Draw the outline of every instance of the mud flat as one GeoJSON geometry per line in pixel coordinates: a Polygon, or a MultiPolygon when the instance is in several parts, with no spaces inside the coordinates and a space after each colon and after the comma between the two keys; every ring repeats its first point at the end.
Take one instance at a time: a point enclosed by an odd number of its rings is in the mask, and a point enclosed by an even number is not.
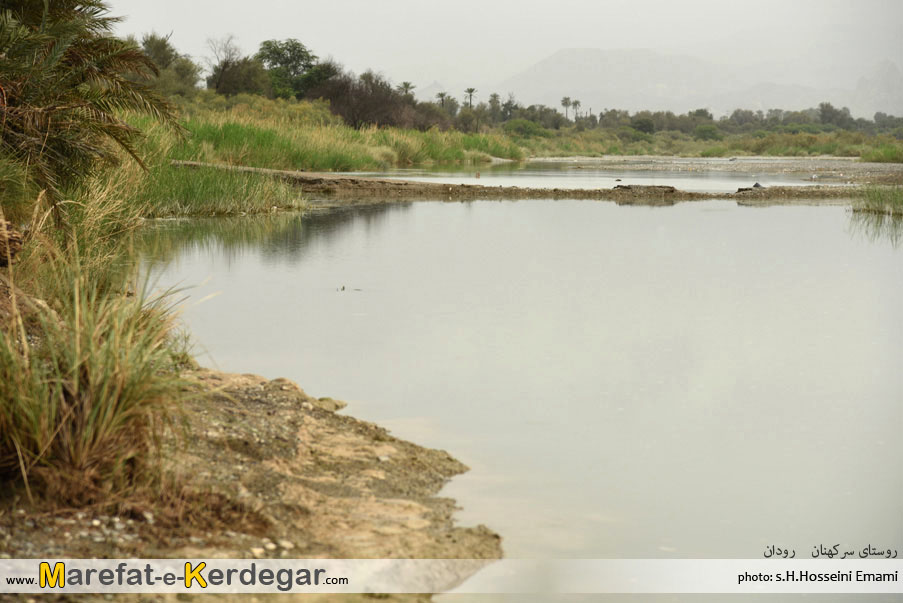
{"type": "MultiPolygon", "coordinates": [[[[123,501],[116,516],[100,508],[34,510],[22,501],[0,506],[0,555],[16,558],[371,558],[494,559],[501,557],[500,537],[485,527],[458,527],[453,524],[454,501],[435,495],[451,477],[468,469],[444,451],[427,449],[393,437],[378,426],[336,413],[344,404],[328,398],[313,399],[291,381],[197,369],[184,374],[196,396],[186,407],[186,425],[177,428],[165,445],[164,462],[178,489],[168,501],[123,501]]],[[[324,599],[345,601],[372,600],[365,597],[325,595],[324,599]]],[[[429,595],[412,595],[391,600],[429,600],[429,595]]],[[[15,596],[0,595],[0,600],[16,600],[15,596]]],[[[468,576],[450,576],[453,583],[468,576]]]]}
{"type": "Polygon", "coordinates": [[[648,205],[672,205],[679,202],[724,199],[733,199],[744,204],[802,204],[840,204],[858,194],[859,187],[831,185],[769,187],[741,189],[734,193],[710,193],[683,191],[671,186],[618,185],[610,189],[583,189],[537,188],[509,186],[489,186],[410,181],[401,179],[373,178],[333,173],[291,171],[174,160],[173,165],[185,168],[207,167],[268,175],[299,186],[314,207],[331,207],[352,205],[360,203],[372,204],[424,200],[464,201],[469,200],[574,199],[614,201],[619,204],[648,205]]]}

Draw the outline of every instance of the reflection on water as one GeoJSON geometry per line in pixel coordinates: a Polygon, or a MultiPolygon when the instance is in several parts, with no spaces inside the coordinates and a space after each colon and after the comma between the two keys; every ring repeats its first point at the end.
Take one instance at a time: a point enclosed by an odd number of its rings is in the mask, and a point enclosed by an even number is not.
{"type": "Polygon", "coordinates": [[[387,213],[405,211],[408,205],[400,203],[360,207],[352,211],[335,210],[321,213],[302,219],[301,214],[276,214],[265,216],[192,219],[157,220],[151,228],[140,230],[137,235],[137,246],[142,250],[145,260],[158,268],[188,253],[204,253],[216,256],[228,262],[253,252],[268,262],[282,262],[290,264],[300,261],[305,250],[312,244],[316,245],[345,228],[362,225],[367,229],[378,228],[387,213]]]}
{"type": "Polygon", "coordinates": [[[349,399],[351,414],[388,425],[398,436],[450,451],[473,469],[450,483],[445,492],[459,501],[463,524],[485,523],[501,533],[509,557],[757,557],[770,544],[807,550],[817,542],[903,547],[903,452],[900,446],[903,336],[903,263],[885,222],[878,228],[839,207],[742,208],[726,202],[682,204],[670,208],[622,207],[611,203],[529,201],[394,205],[317,215],[165,224],[148,244],[167,262],[158,267],[162,284],[210,282],[193,293],[198,298],[217,290],[223,294],[185,313],[192,331],[221,369],[295,378],[310,394],[349,399]]]}
{"type": "Polygon", "coordinates": [[[856,211],[851,213],[850,222],[850,231],[854,234],[865,238],[873,242],[884,240],[890,242],[893,247],[897,248],[903,238],[903,216],[883,213],[856,211]]]}

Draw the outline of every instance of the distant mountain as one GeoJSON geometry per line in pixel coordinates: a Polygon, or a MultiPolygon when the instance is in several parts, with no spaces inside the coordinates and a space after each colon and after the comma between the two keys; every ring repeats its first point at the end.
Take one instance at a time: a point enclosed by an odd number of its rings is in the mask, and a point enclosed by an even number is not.
{"type": "Polygon", "coordinates": [[[848,106],[854,115],[871,118],[876,110],[903,116],[903,77],[895,64],[887,61],[877,65],[861,78],[855,88],[842,88],[835,82],[830,88],[796,84],[794,73],[804,73],[805,65],[787,64],[785,71],[779,72],[771,66],[735,68],[688,56],[668,55],[649,50],[564,49],[498,84],[497,90],[504,95],[511,91],[522,102],[527,104],[540,103],[558,108],[564,95],[581,101],[581,112],[591,110],[596,113],[607,108],[638,110],[669,110],[680,113],[705,106],[718,116],[737,108],[760,109],[776,108],[800,110],[827,100],[837,106],[848,106]]]}
{"type": "Polygon", "coordinates": [[[880,111],[898,116],[903,116],[903,74],[898,66],[890,61],[882,61],[868,75],[860,78],[850,101],[850,107],[862,107],[863,112],[870,117],[876,112],[880,111]]]}

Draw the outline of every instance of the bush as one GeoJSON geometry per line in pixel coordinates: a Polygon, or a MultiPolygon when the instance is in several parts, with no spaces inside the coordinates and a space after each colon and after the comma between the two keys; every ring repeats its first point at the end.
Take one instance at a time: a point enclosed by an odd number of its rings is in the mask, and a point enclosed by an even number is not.
{"type": "Polygon", "coordinates": [[[716,126],[711,124],[699,124],[694,130],[693,135],[695,139],[711,141],[720,140],[724,137],[716,126]]]}
{"type": "Polygon", "coordinates": [[[538,137],[549,137],[550,133],[536,123],[525,119],[518,118],[510,120],[504,123],[503,128],[504,132],[508,134],[525,138],[538,137]]]}

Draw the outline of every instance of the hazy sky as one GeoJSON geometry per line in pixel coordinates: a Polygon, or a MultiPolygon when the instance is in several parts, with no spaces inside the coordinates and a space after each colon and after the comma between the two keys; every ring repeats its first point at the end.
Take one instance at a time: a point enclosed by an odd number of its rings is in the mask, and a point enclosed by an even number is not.
{"type": "Polygon", "coordinates": [[[567,0],[535,2],[520,0],[459,0],[436,2],[421,0],[232,1],[228,0],[109,0],[114,14],[126,17],[119,30],[123,34],[148,32],[171,33],[176,48],[199,59],[209,54],[205,40],[234,33],[243,50],[251,54],[264,39],[297,38],[321,57],[331,56],[357,73],[374,67],[396,82],[408,79],[423,88],[436,80],[453,89],[464,85],[493,86],[559,49],[579,47],[600,48],[647,48],[667,52],[694,55],[741,66],[756,62],[809,59],[820,73],[833,64],[848,71],[858,60],[869,64],[888,58],[903,68],[903,0],[765,0],[747,1],[705,0],[567,0]]]}

